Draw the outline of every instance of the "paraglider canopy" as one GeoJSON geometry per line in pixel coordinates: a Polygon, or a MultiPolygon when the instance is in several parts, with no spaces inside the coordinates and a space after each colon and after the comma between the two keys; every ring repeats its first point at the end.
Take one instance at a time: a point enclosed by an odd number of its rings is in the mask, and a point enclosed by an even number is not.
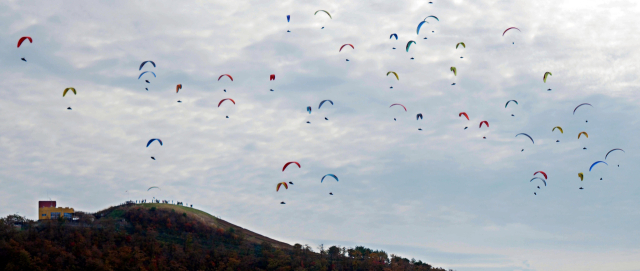
{"type": "Polygon", "coordinates": [[[587,133],[583,131],[584,132],[579,133],[578,138],[579,140],[580,138],[580,137],[583,133],[588,139],[588,134],[587,133]]]}
{"type": "Polygon", "coordinates": [[[532,142],[533,145],[534,143],[534,139],[533,141],[532,137],[525,133],[520,133],[516,135],[516,137],[520,135],[523,135],[528,137],[532,142]]]}
{"type": "Polygon", "coordinates": [[[393,71],[389,71],[388,73],[387,71],[387,76],[390,74],[394,74],[398,81],[399,81],[399,77],[397,73],[393,71]]]}
{"type": "Polygon", "coordinates": [[[546,71],[543,77],[543,82],[546,83],[547,77],[547,76],[551,75],[552,77],[552,73],[547,71],[547,73],[546,71]]]}
{"type": "Polygon", "coordinates": [[[450,72],[451,70],[454,74],[454,76],[457,76],[457,71],[456,67],[450,67],[450,72]]]}
{"type": "Polygon", "coordinates": [[[296,164],[300,169],[301,167],[301,166],[298,162],[294,161],[290,161],[292,162],[287,162],[283,167],[282,171],[283,171],[291,164],[296,164]]]}
{"type": "Polygon", "coordinates": [[[464,115],[468,120],[470,120],[468,114],[465,112],[460,112],[459,114],[459,118],[460,117],[464,115]]]}
{"type": "Polygon", "coordinates": [[[308,106],[307,109],[308,113],[311,114],[312,110],[311,106],[308,106]]]}
{"type": "Polygon", "coordinates": [[[557,126],[553,128],[552,131],[552,132],[556,129],[557,129],[562,133],[563,133],[563,129],[559,126],[557,126]]]}
{"type": "Polygon", "coordinates": [[[285,189],[288,189],[288,186],[286,182],[282,182],[277,184],[277,188],[276,191],[278,192],[281,186],[284,185],[285,189]]]}
{"type": "Polygon", "coordinates": [[[579,105],[574,109],[573,114],[575,115],[576,110],[580,107],[584,105],[588,105],[593,107],[591,104],[587,103],[583,103],[579,105]]]}
{"type": "Polygon", "coordinates": [[[543,175],[546,180],[547,178],[547,174],[545,172],[541,171],[538,171],[534,173],[534,176],[539,173],[543,175]]]}
{"type": "Polygon", "coordinates": [[[582,182],[584,177],[583,173],[578,173],[578,175],[581,180],[582,182]]]}
{"type": "Polygon", "coordinates": [[[503,32],[502,36],[504,36],[506,32],[512,29],[515,29],[519,31],[520,32],[521,32],[520,29],[519,29],[516,27],[510,27],[508,28],[503,32]]]}
{"type": "Polygon", "coordinates": [[[606,159],[610,153],[617,150],[625,152],[625,151],[619,148],[614,148],[616,149],[613,149],[608,152],[607,153],[605,156],[605,161],[606,159]]]}
{"type": "Polygon", "coordinates": [[[141,70],[143,66],[147,63],[151,63],[155,69],[156,65],[153,61],[149,60],[147,61],[142,62],[139,68],[139,70],[141,70]]]}
{"type": "Polygon", "coordinates": [[[412,43],[415,44],[416,44],[416,42],[412,40],[408,42],[406,46],[406,52],[408,52],[410,47],[412,43]]]}
{"type": "Polygon", "coordinates": [[[219,76],[218,81],[220,81],[220,80],[223,76],[227,76],[232,82],[233,80],[233,79],[231,75],[227,74],[221,74],[223,75],[219,76]]]}
{"type": "Polygon", "coordinates": [[[398,35],[395,33],[394,33],[390,35],[390,39],[394,37],[394,35],[397,41],[398,39],[398,35]]]}
{"type": "Polygon", "coordinates": [[[152,138],[154,139],[150,139],[147,144],[146,147],[150,147],[148,146],[154,141],[158,141],[161,146],[163,145],[163,143],[160,139],[156,138],[152,138]]]}
{"type": "Polygon", "coordinates": [[[406,113],[407,111],[407,110],[405,106],[401,104],[395,103],[396,104],[392,104],[390,107],[390,108],[397,105],[403,107],[406,113]]]}
{"type": "Polygon", "coordinates": [[[28,36],[23,36],[25,37],[21,37],[18,42],[17,44],[17,48],[19,48],[22,44],[25,41],[23,40],[27,40],[28,39],[31,44],[32,42],[32,38],[28,36]]]}
{"type": "Polygon", "coordinates": [[[345,44],[340,47],[339,52],[346,46],[348,45],[352,47],[352,49],[355,49],[353,45],[351,44],[345,44]]]}
{"type": "Polygon", "coordinates": [[[458,49],[458,46],[461,45],[464,47],[462,48],[466,48],[466,46],[464,42],[460,42],[456,45],[456,49],[458,49]]]}
{"type": "Polygon", "coordinates": [[[417,35],[419,35],[419,32],[421,28],[424,23],[429,23],[426,21],[422,21],[422,23],[421,21],[417,27],[417,35]]]}
{"type": "Polygon", "coordinates": [[[150,71],[146,71],[144,72],[143,72],[140,74],[138,79],[140,79],[144,74],[149,73],[153,74],[154,77],[156,77],[156,74],[154,72],[150,71]]]}
{"type": "Polygon", "coordinates": [[[438,22],[439,20],[436,16],[432,15],[429,16],[427,16],[424,20],[425,22],[428,18],[432,17],[430,18],[435,18],[438,22]]]}
{"type": "Polygon", "coordinates": [[[224,98],[226,99],[223,99],[219,102],[218,107],[220,107],[220,106],[224,101],[228,100],[231,101],[235,106],[235,101],[233,99],[229,98],[224,98]]]}
{"type": "Polygon", "coordinates": [[[181,88],[182,90],[182,84],[178,84],[176,87],[176,93],[178,93],[181,88]]]}
{"type": "Polygon", "coordinates": [[[325,177],[329,176],[332,177],[337,181],[339,181],[337,176],[333,174],[326,174],[326,175],[322,177],[321,182],[322,183],[325,177]]]}
{"type": "Polygon", "coordinates": [[[539,177],[535,177],[531,179],[530,182],[531,182],[536,179],[538,179],[542,181],[543,181],[543,182],[546,187],[546,181],[543,179],[539,177]]]}
{"type": "Polygon", "coordinates": [[[416,117],[416,120],[421,119],[423,119],[423,114],[422,113],[418,113],[416,117]]]}
{"type": "Polygon", "coordinates": [[[328,12],[325,10],[318,10],[313,14],[316,15],[317,15],[317,13],[322,11],[323,12],[327,14],[330,18],[331,20],[332,18],[332,17],[329,12],[328,12]]]}
{"type": "Polygon", "coordinates": [[[155,188],[156,189],[162,190],[160,188],[156,186],[151,186],[153,187],[149,187],[147,191],[148,191],[155,188]]]}
{"type": "Polygon", "coordinates": [[[290,15],[285,16],[287,17],[287,21],[290,22],[290,15]]]}
{"type": "Polygon", "coordinates": [[[318,109],[320,109],[322,105],[326,102],[330,102],[333,106],[334,103],[330,100],[324,100],[320,102],[318,109]]]}
{"type": "Polygon", "coordinates": [[[70,87],[70,88],[66,88],[63,92],[63,97],[65,97],[65,96],[70,89],[72,91],[75,96],[77,93],[75,89],[76,88],[70,87]]]}
{"type": "Polygon", "coordinates": [[[505,108],[507,108],[507,107],[510,102],[515,102],[513,103],[517,104],[519,103],[515,100],[510,100],[505,104],[505,108]]]}
{"type": "Polygon", "coordinates": [[[602,161],[596,161],[598,162],[594,162],[590,167],[589,171],[593,170],[592,169],[596,164],[603,163],[606,165],[608,165],[606,162],[602,161]]]}
{"type": "Polygon", "coordinates": [[[486,121],[482,121],[479,126],[479,128],[481,128],[483,123],[486,124],[486,127],[489,127],[489,123],[485,120],[486,121]]]}
{"type": "Polygon", "coordinates": [[[270,81],[276,80],[275,79],[275,74],[271,74],[270,77],[270,81]]]}

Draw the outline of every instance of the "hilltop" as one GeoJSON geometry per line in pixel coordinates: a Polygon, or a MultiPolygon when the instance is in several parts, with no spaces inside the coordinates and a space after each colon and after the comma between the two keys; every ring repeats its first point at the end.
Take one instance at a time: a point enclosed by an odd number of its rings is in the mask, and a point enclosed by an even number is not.
{"type": "Polygon", "coordinates": [[[91,214],[78,212],[79,221],[62,220],[34,221],[15,215],[0,219],[0,270],[382,270],[444,270],[419,261],[411,260],[381,251],[361,247],[347,248],[334,246],[315,252],[307,245],[291,245],[266,237],[217,218],[205,212],[188,207],[166,204],[130,204],[110,208],[91,214]]]}

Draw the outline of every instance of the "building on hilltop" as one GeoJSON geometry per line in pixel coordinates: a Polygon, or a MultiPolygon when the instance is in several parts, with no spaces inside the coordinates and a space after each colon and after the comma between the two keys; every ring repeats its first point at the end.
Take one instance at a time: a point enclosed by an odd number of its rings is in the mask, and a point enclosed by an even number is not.
{"type": "Polygon", "coordinates": [[[56,201],[39,201],[38,216],[39,220],[57,219],[61,217],[68,219],[72,219],[75,212],[73,208],[65,207],[56,207],[56,201]]]}

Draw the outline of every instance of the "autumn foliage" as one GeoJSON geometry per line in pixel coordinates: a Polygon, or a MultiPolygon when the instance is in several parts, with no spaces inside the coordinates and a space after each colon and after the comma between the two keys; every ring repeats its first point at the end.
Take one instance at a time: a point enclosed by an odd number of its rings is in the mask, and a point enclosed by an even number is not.
{"type": "Polygon", "coordinates": [[[348,248],[333,246],[326,249],[321,245],[316,252],[310,247],[297,244],[287,249],[278,249],[269,243],[251,243],[233,229],[213,228],[183,213],[164,209],[128,208],[111,208],[100,212],[95,216],[85,215],[78,221],[59,220],[36,222],[17,216],[10,216],[0,219],[0,270],[154,270],[344,270],[444,270],[419,261],[411,260],[362,247],[348,248]]]}

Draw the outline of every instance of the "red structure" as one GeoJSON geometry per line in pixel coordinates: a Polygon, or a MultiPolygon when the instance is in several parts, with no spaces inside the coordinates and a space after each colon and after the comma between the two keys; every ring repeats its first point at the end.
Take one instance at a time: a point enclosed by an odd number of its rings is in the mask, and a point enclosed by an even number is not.
{"type": "Polygon", "coordinates": [[[56,201],[39,201],[39,208],[51,207],[56,208],[56,201]]]}
{"type": "Polygon", "coordinates": [[[271,74],[270,77],[270,81],[276,80],[275,79],[275,74],[271,74]]]}

